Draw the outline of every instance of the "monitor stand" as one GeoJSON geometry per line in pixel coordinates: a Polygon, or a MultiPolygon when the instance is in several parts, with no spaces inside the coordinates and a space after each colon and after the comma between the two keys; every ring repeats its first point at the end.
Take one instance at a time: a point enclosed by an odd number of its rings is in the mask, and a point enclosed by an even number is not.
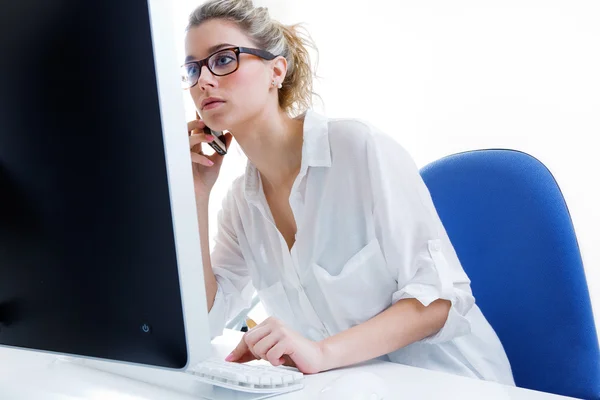
{"type": "Polygon", "coordinates": [[[173,391],[190,396],[190,399],[221,400],[260,400],[276,396],[278,394],[261,394],[240,392],[215,386],[196,380],[193,375],[184,372],[119,363],[65,356],[59,356],[48,368],[60,376],[69,377],[67,386],[72,386],[72,382],[77,382],[78,389],[74,388],[80,396],[83,389],[87,393],[95,391],[101,394],[100,398],[111,398],[110,393],[135,396],[145,395],[149,398],[173,398],[173,391]]]}

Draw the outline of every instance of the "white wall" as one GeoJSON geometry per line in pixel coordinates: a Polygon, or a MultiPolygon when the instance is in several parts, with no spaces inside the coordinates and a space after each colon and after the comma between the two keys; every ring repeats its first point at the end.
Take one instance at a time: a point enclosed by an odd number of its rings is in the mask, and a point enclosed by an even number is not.
{"type": "MultiPolygon", "coordinates": [[[[369,120],[394,137],[410,151],[419,166],[451,153],[472,149],[497,147],[517,149],[532,154],[546,164],[560,184],[572,215],[583,257],[597,324],[600,329],[600,250],[597,229],[600,224],[600,186],[596,175],[600,172],[600,155],[595,145],[600,126],[600,1],[501,0],[407,1],[371,0],[367,2],[352,0],[255,0],[255,4],[268,6],[272,16],[285,23],[306,22],[320,50],[317,90],[324,100],[325,108],[315,107],[331,117],[357,117],[369,120]]],[[[243,172],[244,155],[235,150],[224,164],[224,174],[217,185],[211,209],[216,216],[220,201],[233,177],[243,172]]],[[[180,0],[175,4],[178,28],[183,28],[187,14],[199,1],[180,0]]],[[[190,118],[194,112],[187,98],[190,118]]],[[[179,50],[183,58],[183,47],[178,42],[179,50]]],[[[213,219],[210,230],[214,235],[213,219]]]]}

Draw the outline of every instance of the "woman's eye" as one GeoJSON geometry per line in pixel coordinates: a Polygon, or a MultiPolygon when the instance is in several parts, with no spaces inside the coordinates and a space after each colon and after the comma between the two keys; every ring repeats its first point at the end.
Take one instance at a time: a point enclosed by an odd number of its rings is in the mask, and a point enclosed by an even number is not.
{"type": "Polygon", "coordinates": [[[227,56],[221,56],[217,61],[217,65],[225,65],[229,63],[234,60],[231,57],[227,56]]]}

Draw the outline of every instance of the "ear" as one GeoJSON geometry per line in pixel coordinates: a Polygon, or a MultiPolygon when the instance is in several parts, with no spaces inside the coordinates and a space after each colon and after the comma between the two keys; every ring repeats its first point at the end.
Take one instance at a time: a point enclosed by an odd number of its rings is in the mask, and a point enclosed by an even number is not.
{"type": "Polygon", "coordinates": [[[284,56],[279,56],[272,61],[272,69],[271,80],[269,84],[273,81],[275,81],[282,84],[287,72],[287,61],[284,56]]]}

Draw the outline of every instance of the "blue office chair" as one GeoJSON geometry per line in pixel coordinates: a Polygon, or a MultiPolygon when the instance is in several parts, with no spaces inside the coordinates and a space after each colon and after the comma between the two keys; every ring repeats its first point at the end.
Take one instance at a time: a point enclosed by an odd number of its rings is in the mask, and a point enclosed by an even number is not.
{"type": "Polygon", "coordinates": [[[497,333],[508,355],[517,386],[541,391],[587,399],[600,399],[600,353],[591,305],[578,244],[568,209],[557,183],[547,168],[538,160],[527,154],[512,150],[478,150],[451,155],[425,166],[421,173],[444,225],[466,272],[471,279],[473,293],[480,308],[497,333]]]}

